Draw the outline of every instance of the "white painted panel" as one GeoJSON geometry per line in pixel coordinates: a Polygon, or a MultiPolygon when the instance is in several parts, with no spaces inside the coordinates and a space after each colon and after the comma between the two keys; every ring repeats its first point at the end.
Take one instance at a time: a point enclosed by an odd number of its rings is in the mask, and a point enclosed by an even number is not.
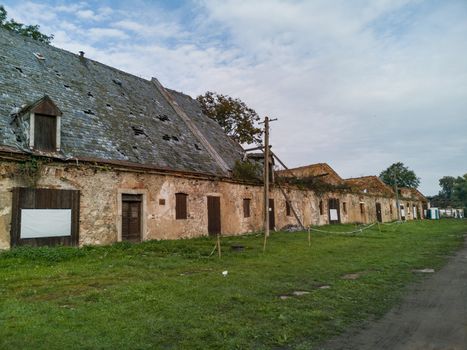
{"type": "Polygon", "coordinates": [[[416,220],[417,219],[417,215],[416,208],[414,205],[413,210],[413,216],[416,220]]]}
{"type": "Polygon", "coordinates": [[[71,236],[71,209],[21,209],[21,227],[20,238],[35,238],[50,237],[71,236]]]}
{"type": "Polygon", "coordinates": [[[330,209],[330,220],[333,221],[337,221],[338,219],[338,214],[337,209],[330,209]]]}

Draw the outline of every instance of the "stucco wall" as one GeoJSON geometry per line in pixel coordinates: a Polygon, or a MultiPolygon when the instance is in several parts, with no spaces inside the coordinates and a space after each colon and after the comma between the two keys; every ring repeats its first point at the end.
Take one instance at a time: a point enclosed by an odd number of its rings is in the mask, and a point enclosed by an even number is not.
{"type": "MultiPolygon", "coordinates": [[[[80,245],[93,244],[108,244],[121,240],[121,193],[139,193],[143,195],[143,239],[174,239],[207,235],[207,196],[219,196],[221,200],[221,218],[222,234],[231,235],[261,230],[263,223],[262,213],[263,203],[262,187],[234,183],[164,175],[114,170],[110,168],[86,165],[54,164],[43,165],[37,187],[60,189],[77,189],[81,191],[80,206],[80,245]],[[175,195],[178,191],[188,194],[188,218],[184,220],[175,220],[175,195]],[[251,217],[243,218],[243,198],[251,198],[251,217]],[[160,204],[159,199],[165,199],[165,204],[160,204]]],[[[366,223],[376,221],[375,201],[381,202],[384,222],[397,219],[394,199],[354,194],[331,193],[318,196],[313,192],[294,189],[286,189],[294,208],[305,225],[322,225],[328,223],[328,198],[338,198],[340,202],[341,222],[361,222],[366,223]],[[323,215],[319,215],[319,202],[322,198],[324,205],[323,215]],[[360,202],[365,202],[365,215],[360,214],[360,202]],[[347,215],[342,211],[342,202],[347,202],[347,215]],[[389,214],[389,203],[393,204],[393,216],[389,214]]],[[[0,250],[10,247],[10,226],[11,218],[12,188],[25,185],[25,181],[17,175],[17,163],[0,161],[0,250]]],[[[286,202],[280,190],[274,187],[269,194],[274,199],[276,228],[280,229],[287,225],[297,225],[293,214],[286,216],[286,202]]]]}

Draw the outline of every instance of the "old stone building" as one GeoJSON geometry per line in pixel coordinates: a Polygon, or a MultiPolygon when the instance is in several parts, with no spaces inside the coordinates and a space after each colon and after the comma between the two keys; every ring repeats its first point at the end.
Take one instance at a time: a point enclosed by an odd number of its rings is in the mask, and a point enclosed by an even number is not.
{"type": "MultiPolygon", "coordinates": [[[[221,127],[202,113],[197,102],[187,95],[165,88],[156,79],[146,80],[86,58],[83,54],[74,54],[0,29],[0,249],[23,244],[41,245],[66,244],[76,245],[107,244],[123,240],[171,239],[221,233],[229,235],[260,230],[263,222],[263,189],[260,183],[239,181],[231,177],[235,162],[244,159],[244,149],[223,132],[221,127]]],[[[382,202],[382,221],[394,220],[398,216],[387,212],[395,199],[391,195],[355,190],[326,164],[322,164],[312,172],[301,174],[318,178],[333,185],[324,189],[309,188],[290,183],[280,185],[288,194],[291,202],[287,203],[279,187],[271,187],[271,226],[277,228],[296,223],[290,207],[294,208],[305,225],[318,225],[337,222],[370,222],[375,219],[375,202],[382,202]]]]}

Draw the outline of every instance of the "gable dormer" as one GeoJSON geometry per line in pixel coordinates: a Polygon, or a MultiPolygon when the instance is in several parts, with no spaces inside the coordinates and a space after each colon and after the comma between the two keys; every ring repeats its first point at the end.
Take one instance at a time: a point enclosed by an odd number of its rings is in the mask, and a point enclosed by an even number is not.
{"type": "Polygon", "coordinates": [[[61,117],[62,113],[52,100],[46,95],[29,108],[30,127],[29,134],[29,147],[34,150],[46,152],[55,152],[60,150],[61,136],[61,117]]]}

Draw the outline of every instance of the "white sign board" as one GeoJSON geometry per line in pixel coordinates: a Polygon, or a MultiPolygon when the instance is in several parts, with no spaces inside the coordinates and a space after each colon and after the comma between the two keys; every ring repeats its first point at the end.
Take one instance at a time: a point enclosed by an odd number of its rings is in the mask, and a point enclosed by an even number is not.
{"type": "Polygon", "coordinates": [[[71,236],[71,209],[21,209],[21,227],[20,238],[37,238],[50,237],[71,236]]]}
{"type": "Polygon", "coordinates": [[[330,220],[333,221],[337,221],[338,219],[338,214],[337,209],[330,209],[330,220]]]}

